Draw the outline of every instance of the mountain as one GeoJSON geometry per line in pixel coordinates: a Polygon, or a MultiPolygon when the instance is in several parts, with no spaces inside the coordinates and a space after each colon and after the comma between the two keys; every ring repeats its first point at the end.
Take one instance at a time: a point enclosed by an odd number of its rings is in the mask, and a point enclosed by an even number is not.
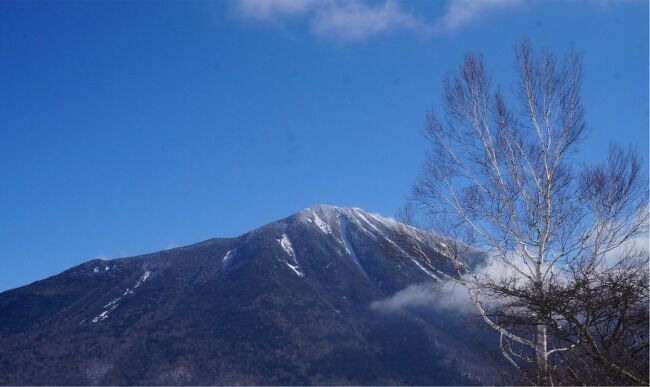
{"type": "Polygon", "coordinates": [[[192,245],[145,255],[111,260],[93,260],[27,286],[0,293],[0,384],[20,385],[153,384],[269,384],[278,385],[335,384],[396,384],[421,385],[482,383],[492,367],[484,360],[476,334],[470,331],[460,314],[435,308],[409,308],[385,312],[372,306],[414,284],[436,282],[436,275],[426,268],[412,247],[417,241],[438,268],[445,271],[444,247],[434,236],[356,208],[352,209],[318,205],[235,238],[216,238],[192,245]]]}

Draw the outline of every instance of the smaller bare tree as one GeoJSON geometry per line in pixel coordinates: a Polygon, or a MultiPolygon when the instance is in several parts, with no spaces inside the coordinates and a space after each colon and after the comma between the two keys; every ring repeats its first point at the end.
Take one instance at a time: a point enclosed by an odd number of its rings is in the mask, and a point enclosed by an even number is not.
{"type": "Polygon", "coordinates": [[[553,286],[548,293],[549,304],[558,317],[559,326],[551,325],[551,334],[555,339],[571,349],[561,353],[552,368],[551,374],[559,383],[574,385],[618,385],[631,384],[636,385],[647,384],[649,339],[648,338],[649,321],[648,308],[648,250],[629,247],[623,250],[597,270],[575,270],[569,279],[553,286]]]}
{"type": "Polygon", "coordinates": [[[605,164],[597,167],[578,168],[574,161],[577,146],[586,135],[581,101],[582,57],[574,48],[559,60],[550,53],[535,54],[526,40],[516,47],[517,105],[511,105],[499,88],[493,88],[481,57],[468,53],[459,71],[444,80],[444,119],[431,112],[427,117],[426,132],[432,148],[414,192],[416,199],[431,221],[432,229],[442,242],[437,248],[447,259],[448,270],[442,270],[427,251],[433,246],[412,246],[441,278],[461,285],[467,292],[480,317],[499,334],[499,351],[527,382],[538,385],[552,385],[564,373],[570,375],[561,380],[602,384],[609,381],[586,378],[577,354],[588,354],[589,362],[614,370],[627,382],[647,384],[647,373],[620,361],[616,353],[622,342],[636,342],[629,356],[647,346],[647,339],[630,326],[644,298],[620,296],[621,289],[611,285],[626,283],[626,295],[639,286],[647,298],[647,276],[631,276],[631,267],[647,267],[647,254],[623,271],[628,258],[622,249],[637,237],[647,238],[648,210],[648,186],[637,155],[612,144],[605,164]],[[467,257],[478,257],[477,251],[487,254],[487,262],[473,261],[467,257]],[[609,304],[599,306],[599,300],[610,300],[609,304]]]}

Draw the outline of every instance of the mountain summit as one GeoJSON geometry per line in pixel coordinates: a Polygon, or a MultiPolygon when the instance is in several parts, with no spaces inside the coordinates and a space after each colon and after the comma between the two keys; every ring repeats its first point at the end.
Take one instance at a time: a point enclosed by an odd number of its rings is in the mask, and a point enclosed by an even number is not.
{"type": "Polygon", "coordinates": [[[453,313],[433,309],[381,312],[370,306],[414,284],[436,282],[436,276],[421,262],[413,248],[416,242],[440,270],[445,270],[444,247],[431,234],[358,209],[318,205],[234,238],[218,238],[187,246],[140,256],[110,260],[93,260],[41,281],[0,294],[0,384],[40,384],[73,385],[96,384],[191,384],[195,385],[218,384],[466,384],[475,382],[485,367],[473,342],[468,341],[464,326],[453,313]]]}

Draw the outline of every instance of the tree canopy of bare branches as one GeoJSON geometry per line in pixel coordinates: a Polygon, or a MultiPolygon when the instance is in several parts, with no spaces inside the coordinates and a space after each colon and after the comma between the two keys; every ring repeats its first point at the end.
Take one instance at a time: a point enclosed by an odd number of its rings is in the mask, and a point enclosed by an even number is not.
{"type": "Polygon", "coordinates": [[[525,382],[538,385],[565,384],[648,384],[647,356],[648,250],[634,248],[635,239],[647,247],[648,217],[648,178],[635,152],[613,144],[601,165],[583,166],[576,161],[579,147],[587,133],[581,96],[583,62],[581,53],[573,48],[560,58],[547,51],[536,53],[525,39],[515,49],[516,90],[507,95],[491,81],[481,56],[468,53],[459,69],[444,80],[442,115],[429,112],[426,121],[426,135],[432,146],[418,183],[413,187],[416,201],[432,222],[432,230],[446,241],[446,254],[458,275],[451,275],[438,271],[441,277],[465,287],[482,320],[500,335],[500,351],[525,382]],[[499,269],[488,271],[473,270],[464,257],[469,250],[486,252],[488,264],[499,269]],[[596,375],[594,366],[604,374],[613,376],[596,375]]]}

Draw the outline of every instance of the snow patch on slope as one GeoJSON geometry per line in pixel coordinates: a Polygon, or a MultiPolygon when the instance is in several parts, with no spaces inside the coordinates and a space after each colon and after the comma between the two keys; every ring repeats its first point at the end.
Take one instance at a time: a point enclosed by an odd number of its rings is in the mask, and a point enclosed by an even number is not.
{"type": "Polygon", "coordinates": [[[107,310],[104,311],[97,316],[92,319],[92,323],[96,323],[105,319],[108,318],[109,313],[114,310],[117,306],[118,305],[114,305],[111,309],[107,310]]]}
{"type": "Polygon", "coordinates": [[[391,239],[387,237],[385,237],[385,240],[392,246],[404,257],[408,258],[412,258],[410,254],[408,253],[401,247],[397,244],[391,239]]]}
{"type": "Polygon", "coordinates": [[[356,253],[347,236],[347,230],[348,226],[346,218],[339,216],[339,227],[341,234],[341,240],[343,244],[346,251],[366,279],[370,279],[369,278],[365,270],[361,264],[356,253]]]}
{"type": "Polygon", "coordinates": [[[291,242],[286,234],[283,234],[281,239],[278,240],[278,241],[287,254],[294,259],[296,258],[291,242]]]}
{"type": "Polygon", "coordinates": [[[432,278],[437,280],[438,278],[435,274],[425,267],[419,262],[414,258],[411,258],[411,261],[415,263],[419,268],[432,278]]]}
{"type": "Polygon", "coordinates": [[[136,284],[135,283],[134,289],[138,288],[143,283],[150,277],[150,271],[145,271],[145,272],[141,277],[136,284]]]}
{"type": "Polygon", "coordinates": [[[314,218],[314,222],[318,228],[326,234],[331,234],[332,231],[330,225],[323,221],[314,210],[313,212],[312,210],[314,218]]]}
{"type": "Polygon", "coordinates": [[[297,261],[296,255],[292,245],[286,233],[283,233],[281,239],[277,239],[278,242],[286,253],[287,253],[293,262],[293,264],[288,261],[285,261],[285,264],[300,277],[304,277],[304,273],[300,269],[299,265],[297,261]]]}
{"type": "MultiPolygon", "coordinates": [[[[93,323],[97,323],[104,320],[108,318],[111,312],[115,310],[119,305],[119,301],[121,301],[123,297],[127,296],[129,294],[134,294],[133,290],[139,287],[146,281],[150,278],[151,271],[145,271],[132,288],[127,288],[121,296],[115,298],[103,306],[103,310],[98,316],[94,317],[91,321],[93,323]]],[[[85,321],[85,318],[81,323],[82,325],[85,321]]]]}
{"type": "Polygon", "coordinates": [[[382,236],[384,233],[380,230],[372,223],[365,217],[362,210],[358,208],[354,208],[353,210],[354,214],[364,222],[370,226],[372,230],[374,230],[376,235],[382,236]]]}
{"type": "Polygon", "coordinates": [[[285,261],[285,263],[291,270],[295,272],[295,274],[299,276],[300,277],[304,276],[304,272],[303,274],[299,269],[299,266],[290,264],[289,262],[285,261]]]}
{"type": "MultiPolygon", "coordinates": [[[[101,267],[95,266],[93,269],[93,273],[98,273],[102,271],[102,269],[99,268],[101,267]]],[[[107,265],[103,267],[103,272],[104,271],[108,271],[110,268],[111,267],[107,265]]]]}
{"type": "Polygon", "coordinates": [[[237,251],[237,249],[235,248],[233,249],[227,251],[227,252],[222,259],[222,268],[227,268],[230,264],[237,251]]]}

